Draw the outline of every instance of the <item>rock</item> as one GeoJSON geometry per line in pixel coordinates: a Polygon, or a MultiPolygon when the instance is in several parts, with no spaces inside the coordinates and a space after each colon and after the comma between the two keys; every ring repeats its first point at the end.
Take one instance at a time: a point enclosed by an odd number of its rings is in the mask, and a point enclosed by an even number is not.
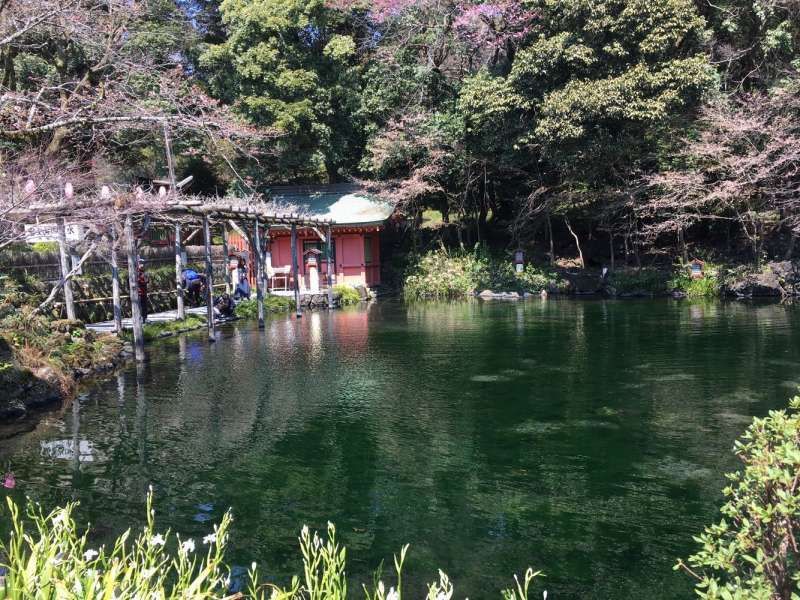
{"type": "Polygon", "coordinates": [[[784,294],[784,290],[777,275],[771,271],[766,271],[761,273],[749,274],[742,278],[734,282],[727,287],[727,293],[740,298],[763,297],[782,297],[784,294]]]}
{"type": "Polygon", "coordinates": [[[488,290],[484,290],[478,294],[478,297],[486,299],[491,299],[495,298],[495,293],[491,290],[486,289],[488,290]]]}
{"type": "Polygon", "coordinates": [[[671,294],[672,298],[677,299],[683,299],[687,297],[687,295],[685,292],[676,289],[671,292],[671,294]]]}

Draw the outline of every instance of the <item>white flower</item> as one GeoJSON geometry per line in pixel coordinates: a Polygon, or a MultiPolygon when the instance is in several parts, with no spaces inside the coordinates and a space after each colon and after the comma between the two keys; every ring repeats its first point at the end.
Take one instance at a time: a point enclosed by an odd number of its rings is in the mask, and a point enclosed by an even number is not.
{"type": "Polygon", "coordinates": [[[547,596],[548,594],[546,590],[543,593],[543,600],[547,600],[547,596]]]}
{"type": "Polygon", "coordinates": [[[255,572],[257,568],[257,565],[255,561],[254,560],[251,564],[251,571],[255,572]]]}
{"type": "Polygon", "coordinates": [[[62,524],[66,521],[66,512],[62,510],[63,511],[59,511],[52,519],[52,522],[53,526],[58,526],[62,524]]]}
{"type": "Polygon", "coordinates": [[[309,534],[309,529],[307,525],[304,525],[301,531],[301,536],[303,537],[307,537],[309,534]]]}
{"type": "Polygon", "coordinates": [[[89,549],[85,551],[83,556],[85,561],[90,561],[95,558],[98,554],[99,553],[95,550],[93,549],[89,549]]]}
{"type": "Polygon", "coordinates": [[[216,542],[217,538],[216,532],[211,534],[207,535],[203,538],[203,544],[212,544],[216,542]]]}
{"type": "Polygon", "coordinates": [[[388,594],[386,596],[386,600],[399,600],[400,596],[398,592],[394,587],[390,587],[388,594]]]}
{"type": "Polygon", "coordinates": [[[142,571],[142,576],[144,579],[148,579],[152,577],[156,572],[156,568],[152,567],[148,568],[147,568],[142,571]]]}
{"type": "Polygon", "coordinates": [[[165,545],[165,541],[164,537],[160,534],[157,534],[150,538],[150,544],[154,546],[163,546],[165,545]]]}
{"type": "Polygon", "coordinates": [[[195,550],[195,545],[194,540],[190,538],[185,541],[181,544],[180,550],[185,553],[192,552],[195,550]]]}

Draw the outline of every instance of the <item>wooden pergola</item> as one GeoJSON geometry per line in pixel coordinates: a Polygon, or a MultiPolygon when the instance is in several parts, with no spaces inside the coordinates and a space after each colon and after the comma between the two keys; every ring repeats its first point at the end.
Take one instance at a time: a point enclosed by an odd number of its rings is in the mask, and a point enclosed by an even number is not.
{"type": "MultiPolygon", "coordinates": [[[[205,251],[206,303],[208,338],[212,343],[217,338],[213,303],[212,226],[222,224],[223,250],[227,261],[227,222],[243,232],[252,249],[256,276],[256,292],[259,328],[264,328],[265,257],[262,248],[262,228],[277,226],[290,227],[293,283],[296,317],[301,318],[298,266],[297,227],[312,227],[325,232],[327,263],[328,305],[332,308],[332,220],[318,219],[299,213],[280,212],[271,204],[250,199],[229,198],[203,199],[179,196],[162,188],[158,195],[149,196],[156,201],[148,202],[144,194],[127,194],[128,198],[134,197],[139,202],[120,203],[121,195],[114,196],[108,188],[104,188],[99,198],[33,205],[21,210],[28,221],[55,220],[57,226],[62,278],[42,307],[63,287],[67,318],[75,319],[75,310],[70,280],[98,246],[94,241],[77,264],[70,269],[66,236],[66,219],[85,219],[91,223],[104,223],[110,234],[110,262],[112,274],[112,296],[115,330],[120,334],[122,325],[118,254],[119,250],[119,224],[123,223],[133,330],[135,356],[137,361],[144,360],[144,332],[137,278],[138,268],[138,246],[134,232],[134,218],[145,218],[174,228],[175,281],[177,296],[177,317],[182,320],[186,315],[182,279],[183,265],[181,236],[182,226],[190,223],[202,225],[205,251]]],[[[230,285],[230,275],[226,266],[226,283],[230,285]]]]}

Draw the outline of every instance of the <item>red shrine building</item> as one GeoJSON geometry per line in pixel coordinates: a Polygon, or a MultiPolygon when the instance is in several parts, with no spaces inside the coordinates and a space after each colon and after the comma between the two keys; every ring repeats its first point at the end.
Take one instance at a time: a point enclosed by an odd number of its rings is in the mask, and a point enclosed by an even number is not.
{"type": "MultiPolygon", "coordinates": [[[[380,235],[394,211],[393,204],[369,194],[355,184],[336,184],[319,186],[285,186],[271,188],[270,195],[277,213],[295,213],[315,219],[332,221],[332,259],[334,284],[363,285],[371,287],[381,283],[380,235]]],[[[328,269],[326,253],[326,232],[315,227],[300,227],[297,232],[298,276],[299,290],[304,292],[326,287],[328,269]]],[[[265,269],[270,292],[293,289],[291,262],[291,240],[289,227],[271,226],[267,235],[265,269]]],[[[232,232],[228,247],[245,252],[249,248],[248,242],[232,232]]]]}

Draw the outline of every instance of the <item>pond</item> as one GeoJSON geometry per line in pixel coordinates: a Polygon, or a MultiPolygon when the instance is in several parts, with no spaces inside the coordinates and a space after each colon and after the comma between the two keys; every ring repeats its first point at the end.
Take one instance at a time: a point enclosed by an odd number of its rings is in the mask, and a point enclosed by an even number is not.
{"type": "Polygon", "coordinates": [[[201,333],[165,341],[151,348],[148,365],[137,374],[134,366],[85,390],[73,405],[47,416],[33,432],[0,442],[0,466],[16,472],[18,500],[27,495],[49,506],[80,499],[80,519],[94,524],[93,535],[103,540],[144,519],[144,491],[153,484],[159,525],[199,538],[231,507],[235,516],[230,557],[236,566],[258,561],[262,572],[281,581],[300,569],[296,537],[302,525],[323,529],[328,520],[335,522],[348,551],[348,573],[359,583],[406,542],[412,544],[405,574],[419,595],[440,567],[456,582],[456,597],[492,598],[528,565],[545,572],[549,598],[691,598],[691,581],[672,570],[676,559],[693,551],[692,536],[717,516],[725,472],[737,466],[730,447],[753,416],[784,406],[800,382],[800,310],[785,306],[670,301],[537,300],[515,303],[404,304],[389,300],[358,309],[270,319],[264,333],[248,322],[222,329],[218,343],[209,346],[201,333]]]}

